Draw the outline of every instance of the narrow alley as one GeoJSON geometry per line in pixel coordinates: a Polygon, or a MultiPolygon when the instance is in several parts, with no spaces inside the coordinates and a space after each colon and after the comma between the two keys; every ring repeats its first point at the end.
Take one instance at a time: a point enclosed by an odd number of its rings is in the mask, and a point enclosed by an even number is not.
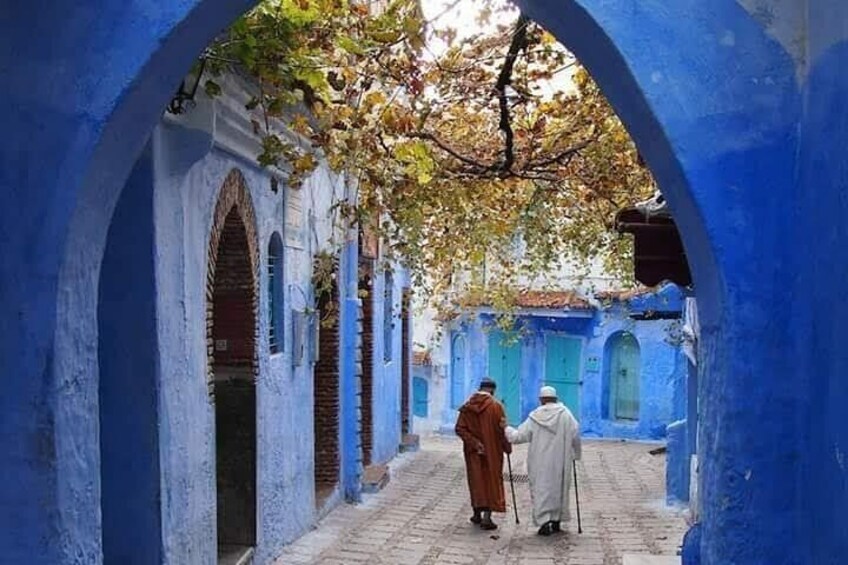
{"type": "MultiPolygon", "coordinates": [[[[469,522],[470,510],[460,443],[456,439],[432,438],[423,441],[420,452],[401,456],[393,464],[391,482],[381,493],[366,496],[361,505],[341,505],[319,523],[317,528],[287,548],[275,565],[315,564],[332,565],[359,563],[411,564],[609,565],[620,564],[624,554],[674,555],[686,527],[682,513],[664,506],[664,455],[650,456],[651,444],[602,441],[584,441],[584,459],[578,467],[583,534],[578,535],[576,520],[568,526],[568,533],[545,538],[537,536],[531,521],[529,487],[519,476],[515,486],[521,525],[515,525],[511,504],[506,515],[495,516],[501,528],[494,532],[482,532],[469,522]]],[[[513,455],[514,473],[523,474],[525,449],[517,449],[513,455]]]]}

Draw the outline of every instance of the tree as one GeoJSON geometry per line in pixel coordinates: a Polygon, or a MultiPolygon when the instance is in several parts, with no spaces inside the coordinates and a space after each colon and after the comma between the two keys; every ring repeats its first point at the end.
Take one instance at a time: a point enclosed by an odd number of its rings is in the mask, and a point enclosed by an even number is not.
{"type": "MultiPolygon", "coordinates": [[[[603,260],[613,273],[629,273],[630,243],[611,230],[615,211],[650,195],[654,184],[627,132],[589,75],[547,31],[520,14],[510,26],[495,26],[492,31],[457,41],[455,29],[426,22],[417,0],[392,0],[380,11],[373,13],[365,2],[338,0],[265,0],[239,20],[207,50],[207,62],[215,74],[227,71],[246,72],[256,80],[260,94],[248,104],[265,150],[257,157],[262,166],[289,164],[295,185],[324,158],[335,171],[344,171],[359,189],[358,203],[342,210],[352,220],[383,237],[391,253],[403,258],[419,287],[436,296],[452,286],[456,272],[477,270],[488,259],[496,258],[497,268],[486,284],[503,297],[519,276],[550,270],[563,256],[603,260]],[[270,127],[273,118],[285,118],[310,144],[300,146],[283,141],[270,127]],[[449,45],[437,56],[428,49],[428,40],[437,36],[449,45]],[[516,241],[524,247],[524,254],[514,254],[516,241]]],[[[479,21],[514,10],[489,0],[480,3],[479,21]]],[[[479,293],[481,281],[473,276],[465,283],[468,290],[479,293]]],[[[205,83],[211,95],[220,90],[213,78],[205,83]]]]}

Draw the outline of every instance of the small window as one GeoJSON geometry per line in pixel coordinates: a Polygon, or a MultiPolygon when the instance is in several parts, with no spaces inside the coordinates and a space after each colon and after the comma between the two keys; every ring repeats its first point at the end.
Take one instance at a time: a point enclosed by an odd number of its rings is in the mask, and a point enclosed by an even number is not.
{"type": "Polygon", "coordinates": [[[284,317],[283,310],[283,247],[281,237],[275,232],[272,236],[268,250],[268,318],[269,322],[268,329],[269,353],[274,354],[281,351],[284,337],[282,326],[284,317]]]}
{"type": "Polygon", "coordinates": [[[394,283],[392,273],[390,269],[386,269],[384,273],[384,361],[387,362],[391,361],[393,357],[393,329],[394,325],[393,321],[394,315],[393,309],[394,303],[393,291],[394,283]]]}

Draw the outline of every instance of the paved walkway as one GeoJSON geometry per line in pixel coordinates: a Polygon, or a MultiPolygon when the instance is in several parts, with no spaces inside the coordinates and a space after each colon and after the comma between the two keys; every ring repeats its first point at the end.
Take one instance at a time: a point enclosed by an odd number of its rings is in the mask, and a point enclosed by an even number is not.
{"type": "MultiPolygon", "coordinates": [[[[435,438],[423,441],[421,452],[400,457],[393,464],[391,482],[381,493],[367,496],[361,505],[342,505],[325,518],[316,529],[289,546],[275,565],[317,564],[330,565],[369,563],[399,565],[482,564],[505,565],[620,565],[623,553],[674,555],[685,530],[683,515],[664,507],[664,457],[648,454],[651,445],[619,442],[584,442],[584,458],[578,467],[584,534],[576,534],[576,520],[569,525],[570,532],[546,538],[537,536],[531,522],[529,488],[526,483],[516,485],[521,525],[515,525],[511,506],[507,515],[493,515],[501,527],[496,532],[483,532],[469,523],[470,510],[460,444],[455,439],[435,438]]],[[[516,450],[513,459],[516,473],[523,473],[524,450],[516,450]]]]}

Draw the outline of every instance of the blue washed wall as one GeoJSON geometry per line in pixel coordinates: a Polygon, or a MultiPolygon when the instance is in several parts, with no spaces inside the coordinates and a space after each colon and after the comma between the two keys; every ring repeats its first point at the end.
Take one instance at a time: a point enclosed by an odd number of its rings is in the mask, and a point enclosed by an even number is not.
{"type": "MultiPolygon", "coordinates": [[[[169,289],[160,296],[162,312],[183,312],[179,317],[163,316],[159,322],[167,336],[168,348],[183,348],[183,343],[194,344],[183,351],[166,350],[163,354],[163,374],[180,374],[180,379],[166,379],[162,386],[163,402],[176,408],[163,411],[163,442],[171,453],[163,468],[163,480],[169,490],[165,531],[169,532],[168,555],[177,563],[214,550],[214,458],[214,448],[199,423],[211,426],[214,418],[205,396],[205,253],[210,222],[221,182],[231,168],[238,167],[244,174],[254,204],[262,265],[267,263],[267,244],[274,231],[283,233],[283,194],[273,194],[267,174],[255,168],[253,164],[217,150],[210,151],[208,132],[163,125],[153,135],[160,163],[157,187],[157,228],[160,244],[158,258],[160,287],[169,289]]],[[[296,243],[286,246],[284,268],[284,344],[282,352],[270,356],[266,339],[260,339],[260,376],[257,389],[259,521],[257,563],[267,562],[279,553],[281,546],[305,532],[316,518],[313,482],[313,419],[303,417],[303,406],[312,406],[313,380],[309,363],[293,368],[291,345],[293,307],[302,309],[310,292],[295,291],[310,288],[312,237],[304,226],[299,234],[287,233],[283,241],[296,243]]],[[[356,378],[357,317],[358,313],[356,238],[344,246],[340,261],[339,289],[341,298],[340,395],[341,491],[345,498],[358,500],[362,470],[359,431],[359,384],[356,378]]],[[[375,405],[375,443],[383,448],[378,455],[387,460],[397,452],[399,432],[398,379],[388,370],[379,372],[375,386],[387,397],[394,391],[394,405],[378,393],[375,405]]],[[[303,189],[309,192],[319,214],[331,207],[330,193],[321,179],[308,181],[303,189]]],[[[267,273],[261,268],[259,336],[268,336],[267,273]]],[[[321,238],[327,237],[327,227],[317,227],[321,238]]],[[[380,334],[375,340],[382,356],[380,334]]],[[[400,355],[399,338],[394,352],[400,355]]],[[[397,276],[399,287],[405,277],[397,276]]]]}
{"type": "MultiPolygon", "coordinates": [[[[529,15],[543,22],[586,63],[628,126],[668,198],[683,235],[702,306],[701,424],[703,520],[702,555],[704,563],[804,563],[841,555],[844,543],[840,521],[813,519],[838,516],[845,503],[842,457],[844,435],[838,408],[845,404],[843,347],[848,331],[838,299],[815,309],[796,297],[841,297],[844,284],[844,183],[842,145],[848,126],[843,118],[844,9],[837,0],[780,1],[522,0],[529,15]]],[[[252,1],[246,0],[142,0],[132,3],[52,1],[48,3],[15,3],[0,23],[0,120],[12,134],[0,141],[0,187],[6,200],[0,210],[0,359],[8,377],[0,399],[0,437],[7,456],[2,463],[0,545],[10,563],[99,562],[97,383],[97,280],[112,212],[124,183],[175,85],[202,47],[252,1]],[[52,41],[30,41],[33,34],[52,41]]],[[[203,490],[203,468],[189,488],[203,490]]],[[[199,519],[204,508],[189,509],[199,519]]],[[[194,430],[199,441],[207,430],[194,430]]]]}
{"type": "Polygon", "coordinates": [[[848,528],[843,513],[848,504],[848,427],[845,423],[845,407],[848,402],[848,357],[845,353],[845,337],[848,332],[848,305],[844,299],[848,270],[848,170],[845,148],[848,141],[848,76],[844,73],[848,62],[848,6],[843,2],[810,0],[808,12],[811,31],[807,39],[809,69],[804,81],[805,101],[801,131],[802,143],[799,185],[797,191],[798,208],[792,216],[799,229],[793,246],[801,251],[796,264],[797,297],[789,313],[797,334],[792,369],[796,378],[791,381],[801,399],[809,402],[809,413],[795,414],[789,404],[779,406],[782,414],[789,414],[803,425],[793,457],[803,489],[788,505],[801,506],[795,517],[808,547],[810,563],[841,563],[848,552],[848,528]]]}
{"type": "MultiPolygon", "coordinates": [[[[163,527],[167,537],[166,552],[173,562],[214,561],[215,549],[214,409],[208,399],[206,381],[206,295],[206,253],[214,208],[223,179],[236,166],[243,174],[253,203],[262,265],[267,261],[267,244],[274,231],[282,232],[282,195],[271,193],[268,176],[251,165],[218,151],[209,151],[212,141],[200,131],[162,125],[153,135],[159,161],[156,190],[157,276],[160,315],[159,330],[163,346],[162,355],[161,418],[163,452],[162,479],[166,491],[163,527]]],[[[260,268],[259,364],[260,376],[257,382],[258,524],[257,561],[261,563],[276,555],[283,544],[304,532],[314,520],[313,473],[311,419],[301,418],[303,406],[312,406],[312,377],[305,367],[292,371],[290,341],[279,355],[268,355],[267,273],[260,268]]],[[[295,267],[296,250],[286,250],[285,283],[308,284],[308,272],[295,267]]],[[[290,307],[284,308],[284,335],[292,336],[290,307]]],[[[287,306],[293,303],[290,290],[283,295],[287,306]]]]}
{"type": "Polygon", "coordinates": [[[674,320],[634,320],[628,317],[629,309],[618,306],[599,313],[583,357],[593,357],[599,360],[598,370],[584,373],[582,413],[581,427],[584,434],[591,437],[615,437],[633,439],[659,439],[665,437],[665,427],[685,414],[685,395],[686,371],[685,358],[679,345],[673,338],[680,321],[674,320]],[[640,349],[640,419],[635,423],[610,420],[605,417],[609,412],[605,409],[608,399],[609,344],[610,340],[622,332],[632,333],[637,339],[640,349]]]}
{"type": "MultiPolygon", "coordinates": [[[[526,417],[538,404],[538,392],[545,378],[546,334],[554,333],[579,339],[582,344],[580,367],[582,383],[579,418],[583,435],[590,437],[609,437],[633,439],[659,439],[665,437],[667,425],[686,414],[686,360],[676,339],[679,320],[633,320],[628,316],[646,312],[679,312],[682,305],[679,291],[672,285],[651,296],[640,297],[633,307],[617,303],[597,313],[586,312],[567,317],[560,314],[525,316],[519,313],[517,325],[521,327],[521,372],[520,403],[522,417],[526,417]],[[607,344],[609,339],[623,331],[629,331],[635,335],[641,347],[640,419],[636,422],[611,421],[605,417],[603,406],[608,393],[604,385],[604,376],[608,368],[607,344]],[[599,360],[595,370],[588,361],[591,356],[599,360]]],[[[473,345],[467,352],[472,372],[468,394],[475,388],[482,376],[487,374],[488,360],[488,331],[495,321],[491,315],[467,316],[471,323],[453,322],[448,333],[462,332],[473,345]]],[[[449,408],[450,397],[443,399],[443,429],[449,430],[456,418],[456,410],[449,408]]],[[[446,370],[450,375],[450,362],[446,370]]]]}
{"type": "Polygon", "coordinates": [[[687,429],[685,420],[678,420],[667,427],[666,487],[666,500],[668,504],[684,503],[689,500],[690,477],[690,460],[687,445],[687,429]]]}
{"type": "Polygon", "coordinates": [[[376,269],[373,286],[373,294],[375,298],[373,313],[374,317],[373,378],[373,441],[372,460],[376,463],[384,463],[397,454],[401,439],[401,387],[401,321],[400,316],[402,291],[407,281],[407,276],[403,269],[395,267],[393,278],[392,308],[394,313],[391,335],[393,340],[392,348],[393,360],[385,362],[384,315],[384,304],[385,278],[382,270],[376,269]]]}
{"type": "Polygon", "coordinates": [[[101,502],[104,560],[111,563],[153,563],[161,561],[162,556],[159,429],[158,424],[158,342],[156,330],[156,289],[154,277],[153,168],[152,152],[149,146],[136,165],[119,202],[111,225],[99,283],[98,323],[99,327],[98,357],[100,369],[99,389],[101,470],[101,502]]]}

